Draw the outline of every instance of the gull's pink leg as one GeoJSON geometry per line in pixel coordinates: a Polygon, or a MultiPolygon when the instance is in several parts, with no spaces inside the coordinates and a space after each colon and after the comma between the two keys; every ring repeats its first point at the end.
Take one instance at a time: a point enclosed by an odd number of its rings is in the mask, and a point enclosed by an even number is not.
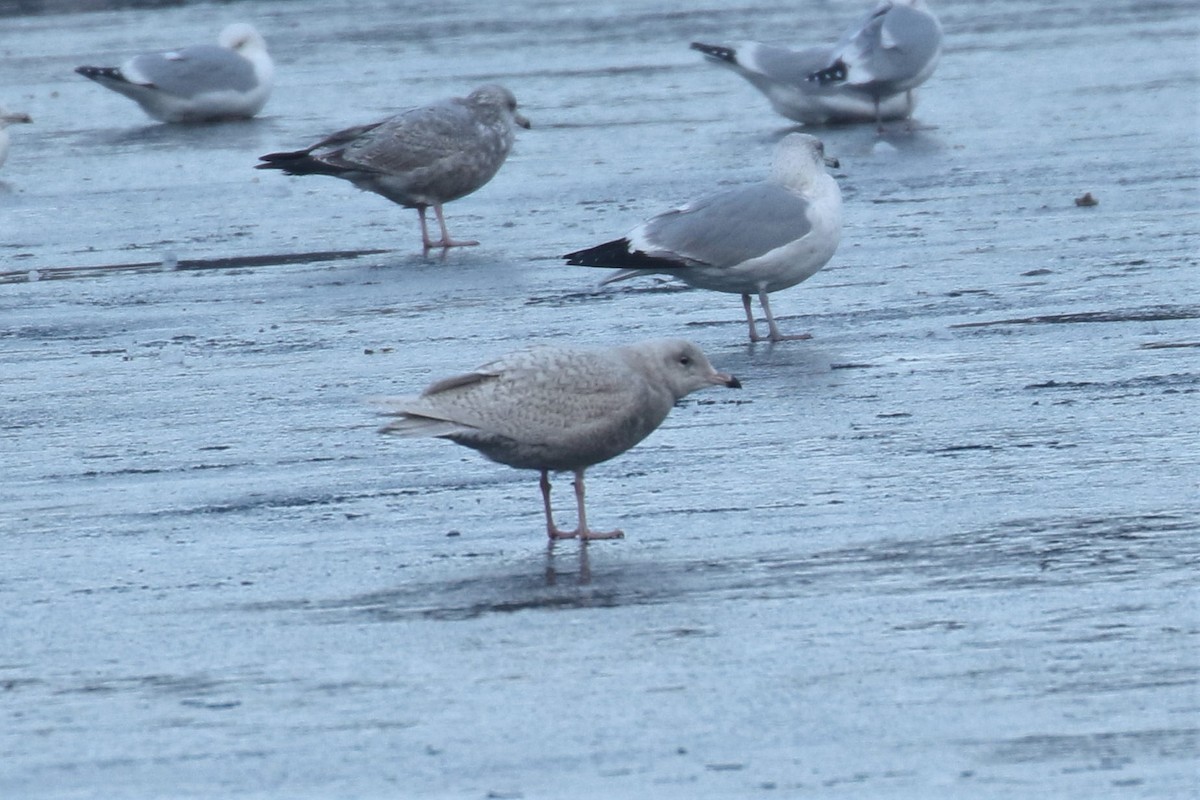
{"type": "Polygon", "coordinates": [[[789,340],[803,340],[812,338],[811,334],[807,333],[800,334],[786,335],[781,334],[773,317],[769,304],[768,295],[765,290],[759,290],[759,300],[763,308],[769,327],[769,337],[770,341],[775,342],[789,340]]]}
{"type": "Polygon", "coordinates": [[[450,238],[444,219],[442,205],[439,203],[433,205],[441,233],[442,238],[440,242],[431,243],[434,246],[439,246],[445,248],[461,246],[474,246],[479,244],[478,241],[470,240],[457,241],[450,238]]]}
{"type": "Polygon", "coordinates": [[[569,538],[573,538],[578,535],[576,531],[563,531],[554,524],[550,497],[551,485],[549,479],[547,470],[541,470],[540,485],[544,503],[544,509],[546,518],[548,535],[551,540],[569,538]]]}
{"type": "Polygon", "coordinates": [[[434,245],[429,236],[427,227],[426,212],[426,206],[417,206],[422,236],[423,246],[425,251],[430,250],[434,245]]]}
{"type": "Polygon", "coordinates": [[[606,532],[597,532],[589,529],[586,522],[584,477],[585,467],[574,471],[575,476],[574,485],[577,503],[578,517],[578,527],[575,534],[582,540],[623,538],[624,534],[620,529],[606,532]]]}
{"type": "Polygon", "coordinates": [[[753,342],[763,341],[763,337],[758,336],[753,312],[751,296],[748,294],[742,294],[742,299],[748,324],[749,325],[750,339],[753,342]]]}

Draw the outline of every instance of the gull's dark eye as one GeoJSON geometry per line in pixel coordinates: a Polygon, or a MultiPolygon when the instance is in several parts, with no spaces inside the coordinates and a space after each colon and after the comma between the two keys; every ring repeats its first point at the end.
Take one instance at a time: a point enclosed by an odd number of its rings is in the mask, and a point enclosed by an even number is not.
{"type": "Polygon", "coordinates": [[[683,355],[679,357],[679,363],[684,366],[690,365],[692,360],[689,355],[683,355]]]}

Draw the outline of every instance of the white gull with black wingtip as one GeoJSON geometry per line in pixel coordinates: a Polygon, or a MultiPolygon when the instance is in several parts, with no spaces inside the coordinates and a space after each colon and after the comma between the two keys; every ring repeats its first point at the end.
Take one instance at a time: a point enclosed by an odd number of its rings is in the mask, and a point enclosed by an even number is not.
{"type": "Polygon", "coordinates": [[[136,101],[149,116],[165,122],[203,122],[252,117],[262,109],[269,97],[273,85],[274,67],[263,37],[248,23],[234,23],[221,30],[217,45],[197,45],[176,50],[143,54],[133,57],[119,67],[80,66],[75,72],[136,101]]]}
{"type": "MultiPolygon", "coordinates": [[[[792,120],[809,125],[818,125],[869,122],[876,119],[876,104],[871,95],[853,86],[809,80],[809,76],[829,66],[833,55],[833,46],[816,46],[798,50],[752,41],[745,41],[730,45],[708,44],[693,41],[691,48],[702,53],[710,63],[726,68],[744,78],[764,95],[777,113],[792,120]]],[[[880,101],[879,116],[885,120],[902,119],[910,116],[915,106],[915,99],[910,93],[893,96],[880,101]]]]}
{"type": "Polygon", "coordinates": [[[807,334],[783,335],[779,330],[769,305],[768,294],[796,285],[814,275],[832,258],[840,242],[843,209],[839,186],[825,166],[837,166],[836,160],[826,158],[821,140],[806,134],[792,133],[777,144],[769,180],[711,194],[648,220],[622,238],[564,255],[570,265],[617,268],[621,271],[605,279],[605,283],[651,274],[668,274],[694,287],[742,295],[751,341],[809,338],[807,334]],[[758,335],[751,304],[752,295],[758,297],[769,328],[767,336],[758,335]]]}
{"type": "Polygon", "coordinates": [[[884,103],[894,96],[904,94],[912,105],[912,90],[924,83],[933,73],[941,54],[942,32],[940,22],[922,0],[883,0],[856,25],[847,31],[834,47],[827,65],[808,76],[809,81],[822,86],[840,86],[857,90],[871,97],[875,107],[877,124],[882,124],[884,103]]]}

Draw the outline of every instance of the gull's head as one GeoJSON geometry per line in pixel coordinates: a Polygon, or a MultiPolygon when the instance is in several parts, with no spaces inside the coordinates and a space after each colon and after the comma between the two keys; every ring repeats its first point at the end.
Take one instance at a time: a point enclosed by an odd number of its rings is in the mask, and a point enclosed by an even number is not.
{"type": "Polygon", "coordinates": [[[225,27],[221,32],[218,38],[218,44],[223,47],[245,55],[249,52],[266,52],[266,44],[264,39],[253,26],[248,23],[234,23],[225,27]]]}
{"type": "Polygon", "coordinates": [[[814,176],[824,174],[826,167],[836,168],[840,165],[837,159],[826,155],[823,143],[820,139],[810,135],[801,133],[791,133],[784,138],[777,144],[772,167],[772,179],[788,185],[798,184],[806,185],[812,182],[814,176]]]}
{"type": "Polygon", "coordinates": [[[495,109],[508,116],[512,119],[513,123],[527,129],[531,127],[531,122],[517,111],[517,100],[511,91],[505,87],[497,84],[487,84],[472,91],[466,98],[468,103],[478,108],[495,109]]]}
{"type": "Polygon", "coordinates": [[[735,376],[715,370],[698,345],[686,339],[655,339],[637,343],[626,349],[634,353],[639,369],[652,380],[661,380],[677,400],[697,390],[716,385],[732,388],[741,388],[741,383],[735,376]]]}

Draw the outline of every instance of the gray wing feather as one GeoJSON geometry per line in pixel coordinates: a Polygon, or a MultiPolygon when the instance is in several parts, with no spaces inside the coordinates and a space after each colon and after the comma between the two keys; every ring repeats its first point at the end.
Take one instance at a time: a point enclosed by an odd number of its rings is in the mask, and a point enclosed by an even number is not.
{"type": "Polygon", "coordinates": [[[479,383],[489,378],[496,378],[500,371],[484,368],[478,370],[439,380],[432,384],[423,391],[421,396],[426,397],[479,383]]]}
{"type": "Polygon", "coordinates": [[[797,52],[785,48],[765,45],[760,45],[755,52],[755,61],[757,66],[766,77],[775,82],[800,86],[805,84],[809,75],[828,66],[833,51],[833,47],[811,47],[797,52]]]}
{"type": "Polygon", "coordinates": [[[323,150],[340,147],[346,145],[363,136],[372,130],[384,124],[386,120],[378,122],[356,126],[338,131],[332,134],[306,149],[302,152],[311,153],[318,150],[323,150]]]}
{"type": "Polygon", "coordinates": [[[139,77],[148,81],[163,92],[181,97],[192,97],[207,91],[221,90],[250,91],[258,84],[253,66],[249,60],[226,48],[210,45],[197,45],[170,53],[146,54],[134,57],[130,63],[131,70],[139,77]]]}
{"type": "Polygon", "coordinates": [[[399,174],[432,166],[447,158],[461,157],[464,140],[475,136],[474,119],[468,110],[459,103],[448,102],[413,109],[394,116],[373,127],[347,144],[339,160],[346,165],[392,174],[399,174]]]}
{"type": "Polygon", "coordinates": [[[462,426],[528,443],[552,440],[573,431],[581,434],[614,417],[629,413],[631,394],[636,392],[629,379],[628,371],[616,368],[603,361],[588,360],[576,366],[548,369],[536,360],[495,361],[478,371],[441,380],[428,387],[420,396],[405,403],[403,412],[462,426]]]}
{"type": "Polygon", "coordinates": [[[898,81],[913,77],[936,55],[940,42],[940,31],[934,19],[907,6],[900,6],[893,9],[884,19],[879,34],[879,46],[873,55],[872,70],[880,81],[898,81]]]}
{"type": "Polygon", "coordinates": [[[646,244],[659,250],[647,253],[663,257],[677,257],[688,263],[722,266],[736,265],[802,238],[811,230],[808,201],[778,184],[761,183],[750,186],[718,193],[649,220],[631,238],[640,233],[646,244]]]}
{"type": "Polygon", "coordinates": [[[860,26],[848,34],[835,49],[846,61],[859,64],[864,71],[859,75],[852,69],[849,79],[849,83],[899,83],[914,77],[935,57],[940,46],[940,29],[935,19],[930,15],[904,5],[882,5],[868,15],[860,26]]]}

